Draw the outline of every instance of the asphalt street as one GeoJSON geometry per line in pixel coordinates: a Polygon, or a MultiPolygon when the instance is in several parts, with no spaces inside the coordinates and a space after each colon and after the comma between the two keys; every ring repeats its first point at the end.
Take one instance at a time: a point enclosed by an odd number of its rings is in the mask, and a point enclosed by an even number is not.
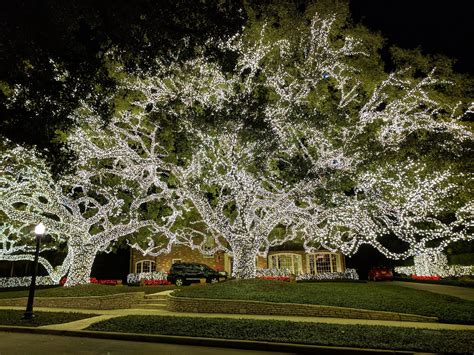
{"type": "Polygon", "coordinates": [[[89,355],[102,354],[106,355],[127,354],[190,355],[269,355],[290,354],[284,353],[210,347],[155,343],[100,339],[62,336],[0,332],[0,355],[55,355],[72,354],[89,355]]]}

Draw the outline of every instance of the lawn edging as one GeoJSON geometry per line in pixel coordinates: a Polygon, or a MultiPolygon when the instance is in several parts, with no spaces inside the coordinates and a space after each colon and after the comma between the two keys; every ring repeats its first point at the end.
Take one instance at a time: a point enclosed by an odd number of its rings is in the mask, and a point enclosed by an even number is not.
{"type": "Polygon", "coordinates": [[[160,343],[165,343],[183,345],[229,348],[281,352],[302,353],[313,354],[317,353],[330,354],[359,354],[363,353],[380,354],[413,354],[413,351],[399,351],[379,349],[370,349],[347,347],[325,346],[288,343],[283,343],[260,341],[233,339],[228,339],[197,337],[129,333],[116,332],[88,331],[82,330],[78,331],[49,329],[26,327],[10,327],[0,326],[0,332],[10,332],[36,334],[68,336],[129,341],[160,343]]]}
{"type": "MultiPolygon", "coordinates": [[[[131,292],[129,293],[119,293],[110,295],[92,296],[68,297],[35,297],[34,302],[34,307],[63,308],[89,309],[98,310],[104,310],[130,308],[134,305],[143,300],[146,292],[131,292]]],[[[0,299],[0,306],[26,306],[27,301],[27,297],[23,297],[19,298],[0,299]]]]}
{"type": "Polygon", "coordinates": [[[174,312],[197,313],[216,313],[239,314],[281,315],[296,316],[323,317],[338,318],[361,319],[383,320],[417,322],[437,322],[439,318],[426,316],[384,311],[379,311],[342,307],[318,305],[287,303],[225,299],[192,298],[188,297],[177,297],[170,294],[167,299],[167,310],[174,312]]]}

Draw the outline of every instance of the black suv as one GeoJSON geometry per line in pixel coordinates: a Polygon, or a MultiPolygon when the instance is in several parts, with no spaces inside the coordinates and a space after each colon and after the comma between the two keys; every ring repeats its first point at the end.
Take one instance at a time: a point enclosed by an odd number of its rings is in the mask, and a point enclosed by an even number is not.
{"type": "Polygon", "coordinates": [[[224,272],[219,272],[214,270],[208,266],[204,264],[194,263],[176,263],[172,265],[167,277],[168,281],[178,286],[189,284],[195,282],[200,282],[201,279],[206,279],[206,283],[215,283],[226,279],[228,275],[224,272]]]}

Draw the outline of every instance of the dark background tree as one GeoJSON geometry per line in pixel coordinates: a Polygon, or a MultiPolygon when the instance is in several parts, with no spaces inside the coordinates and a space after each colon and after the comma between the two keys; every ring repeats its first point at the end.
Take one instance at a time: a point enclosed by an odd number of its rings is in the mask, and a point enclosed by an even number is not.
{"type": "Polygon", "coordinates": [[[62,138],[72,124],[69,114],[76,108],[80,100],[87,100],[105,120],[114,111],[107,99],[116,86],[109,70],[107,57],[113,49],[114,60],[118,60],[130,71],[149,68],[157,57],[185,59],[194,55],[194,50],[209,39],[233,34],[241,28],[245,19],[240,9],[240,1],[215,0],[193,1],[180,0],[96,1],[21,0],[0,2],[0,134],[15,142],[38,146],[48,157],[55,172],[60,173],[71,156],[65,148],[62,138]]]}
{"type": "MultiPolygon", "coordinates": [[[[350,11],[355,22],[360,22],[374,31],[380,31],[383,37],[387,39],[387,47],[394,45],[409,49],[421,48],[424,54],[440,54],[456,59],[454,67],[456,71],[474,74],[474,52],[469,42],[474,36],[474,26],[472,26],[472,3],[465,1],[438,1],[420,0],[416,1],[404,0],[387,0],[383,1],[373,0],[350,0],[350,11]]],[[[385,59],[389,59],[388,54],[385,59]]]]}
{"type": "MultiPolygon", "coordinates": [[[[291,6],[303,13],[308,5],[314,1],[258,1],[206,0],[200,1],[170,0],[104,1],[82,0],[59,1],[55,0],[20,0],[0,2],[0,134],[17,143],[36,145],[47,155],[55,173],[61,173],[68,161],[73,158],[64,145],[63,135],[72,124],[68,114],[77,107],[79,99],[87,100],[105,120],[114,109],[107,99],[115,84],[107,65],[107,55],[114,48],[114,60],[120,60],[129,71],[151,67],[157,56],[166,60],[179,53],[179,58],[184,59],[194,55],[197,48],[211,38],[228,36],[238,31],[246,21],[249,12],[256,16],[271,16],[277,6],[291,6]],[[13,103],[10,99],[15,87],[20,88],[13,103]],[[57,75],[66,70],[68,75],[57,75]]],[[[386,61],[390,67],[390,45],[395,44],[408,48],[421,47],[424,54],[440,53],[457,59],[454,69],[474,73],[473,53],[465,40],[474,36],[474,29],[470,24],[469,2],[442,2],[398,0],[384,1],[368,0],[350,0],[350,9],[354,20],[380,32],[388,41],[384,49],[386,61]]],[[[324,6],[330,3],[331,7],[346,11],[346,1],[316,1],[324,6]]],[[[221,61],[231,59],[224,56],[216,56],[221,61]]]]}

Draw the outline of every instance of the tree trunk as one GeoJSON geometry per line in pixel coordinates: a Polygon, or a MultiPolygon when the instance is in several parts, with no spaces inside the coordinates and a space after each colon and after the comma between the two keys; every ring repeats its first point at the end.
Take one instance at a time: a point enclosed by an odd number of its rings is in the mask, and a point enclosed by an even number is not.
{"type": "Polygon", "coordinates": [[[434,276],[445,277],[449,275],[448,269],[449,269],[446,255],[442,253],[430,251],[428,251],[423,254],[415,256],[414,259],[415,274],[419,276],[434,276]]]}
{"type": "Polygon", "coordinates": [[[232,276],[238,279],[250,279],[256,277],[256,260],[258,249],[255,245],[249,244],[240,243],[232,245],[233,257],[233,261],[232,276]]]}
{"type": "Polygon", "coordinates": [[[88,244],[84,244],[80,245],[69,245],[70,251],[72,253],[72,257],[70,259],[71,264],[65,285],[67,287],[80,285],[90,283],[90,276],[92,268],[98,249],[96,246],[88,244]]]}

